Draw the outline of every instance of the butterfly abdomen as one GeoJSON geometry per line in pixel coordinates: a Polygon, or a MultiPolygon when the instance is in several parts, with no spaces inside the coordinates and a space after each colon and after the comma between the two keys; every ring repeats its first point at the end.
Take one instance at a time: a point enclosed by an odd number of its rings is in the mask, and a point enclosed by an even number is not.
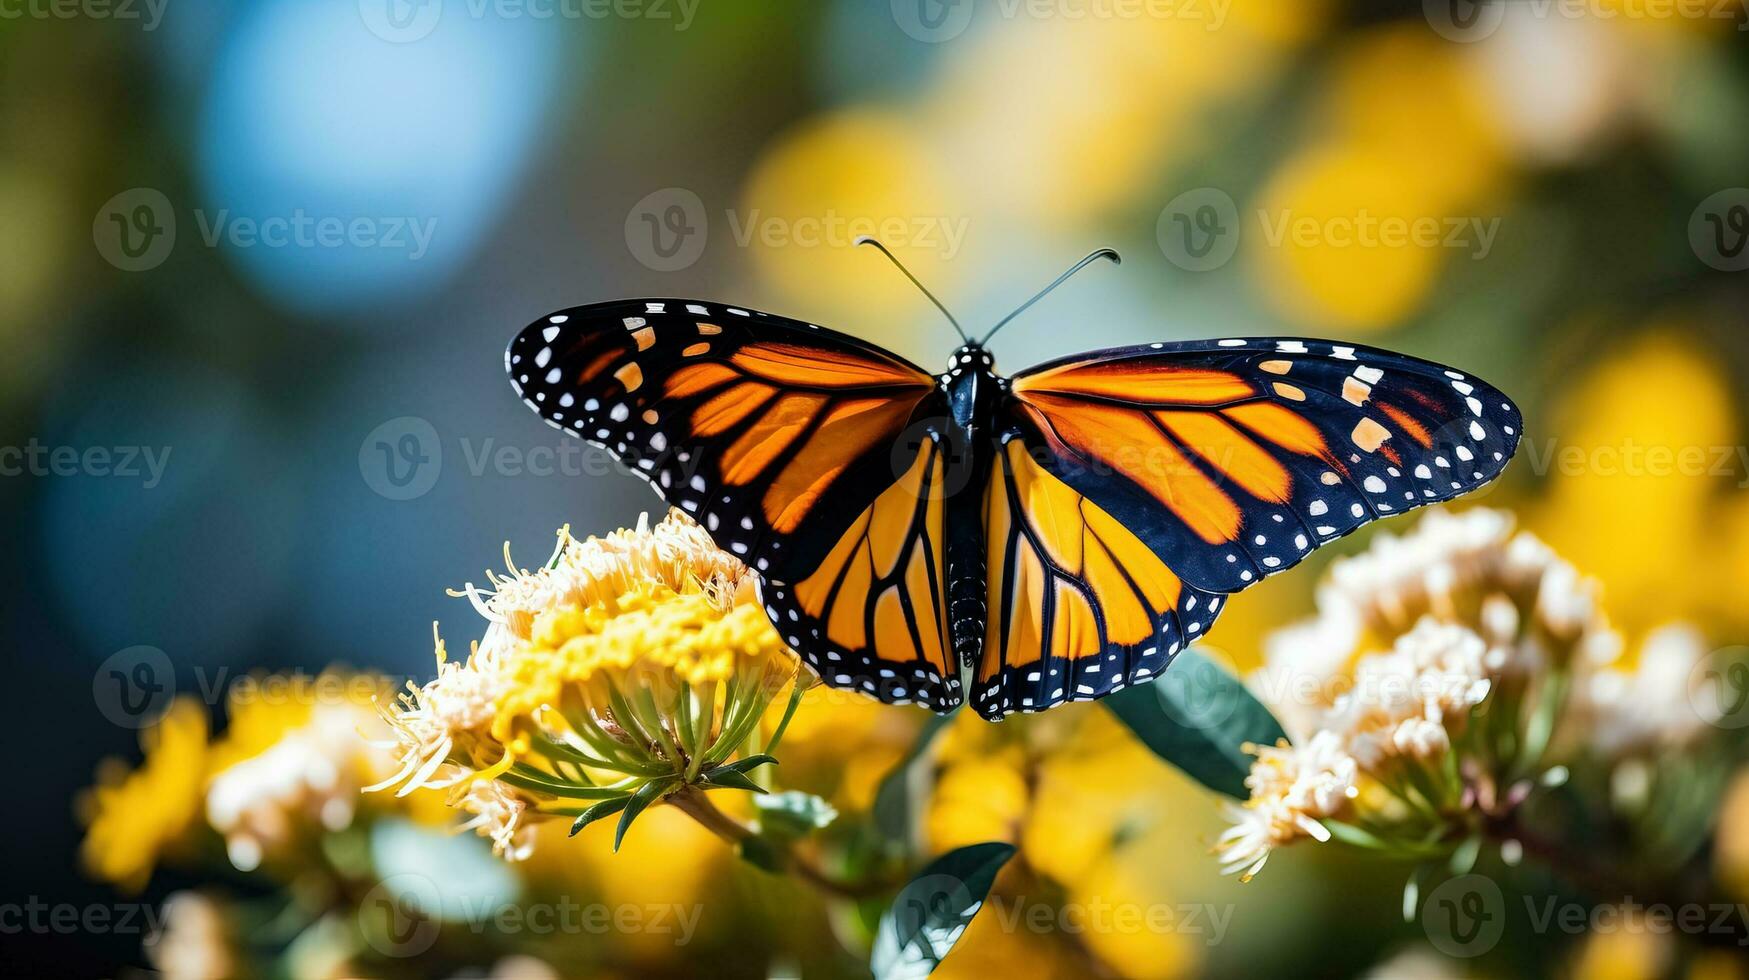
{"type": "Polygon", "coordinates": [[[947,568],[949,583],[948,593],[950,632],[954,654],[965,669],[974,669],[981,659],[987,618],[984,553],[981,544],[974,542],[961,543],[957,538],[950,547],[947,568]]]}

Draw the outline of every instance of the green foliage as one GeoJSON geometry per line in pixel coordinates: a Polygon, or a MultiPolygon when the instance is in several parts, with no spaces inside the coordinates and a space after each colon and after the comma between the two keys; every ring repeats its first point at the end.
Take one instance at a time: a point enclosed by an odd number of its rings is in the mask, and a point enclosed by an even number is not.
{"type": "Polygon", "coordinates": [[[925,976],[932,972],[953,947],[981,907],[999,871],[1016,851],[1012,845],[1000,842],[985,842],[955,849],[930,863],[900,891],[878,925],[870,966],[876,980],[896,980],[925,976]]]}
{"type": "Polygon", "coordinates": [[[1158,679],[1149,684],[1132,687],[1107,697],[1102,703],[1154,753],[1209,788],[1242,800],[1248,795],[1244,782],[1253,758],[1243,749],[1246,744],[1270,745],[1286,737],[1279,723],[1238,679],[1192,647],[1180,652],[1158,679]]]}

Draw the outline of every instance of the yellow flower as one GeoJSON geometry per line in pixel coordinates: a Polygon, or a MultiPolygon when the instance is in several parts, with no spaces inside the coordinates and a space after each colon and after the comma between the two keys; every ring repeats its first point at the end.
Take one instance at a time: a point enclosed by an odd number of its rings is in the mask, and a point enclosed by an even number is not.
{"type": "MultiPolygon", "coordinates": [[[[967,226],[964,196],[945,182],[951,169],[933,148],[918,139],[916,125],[893,111],[861,108],[812,118],[774,140],[750,174],[742,194],[739,219],[746,227],[724,230],[742,237],[762,282],[793,304],[817,310],[820,317],[892,325],[894,320],[933,324],[915,315],[917,299],[909,290],[896,288],[871,251],[852,247],[858,235],[875,235],[899,252],[925,282],[947,278],[930,272],[962,249],[967,226]]],[[[889,335],[882,337],[888,347],[905,349],[889,335]]]]}
{"type": "Polygon", "coordinates": [[[229,690],[226,731],[210,748],[205,806],[208,822],[225,838],[228,857],[239,870],[251,871],[269,856],[283,856],[296,843],[318,834],[342,830],[353,823],[361,788],[392,772],[394,761],[383,743],[389,733],[371,706],[378,694],[391,689],[387,677],[331,669],[312,679],[298,674],[252,675],[229,690]]]}
{"type": "Polygon", "coordinates": [[[1672,975],[1669,968],[1675,952],[1669,935],[1652,929],[1642,920],[1635,922],[1636,911],[1632,907],[1620,909],[1599,909],[1593,913],[1593,921],[1613,920],[1624,925],[1594,931],[1585,940],[1570,975],[1576,980],[1647,980],[1672,975]]]}
{"type": "Polygon", "coordinates": [[[1145,862],[1126,848],[1108,853],[1071,891],[1061,912],[1065,926],[1078,929],[1081,941],[1119,976],[1136,980],[1164,980],[1194,974],[1199,958],[1198,945],[1211,942],[1209,936],[1195,937],[1180,929],[1204,930],[1210,923],[1199,921],[1186,922],[1175,917],[1178,909],[1145,862]]]}
{"type": "Polygon", "coordinates": [[[1632,635],[1657,626],[1666,620],[1714,612],[1738,623],[1745,622],[1739,579],[1729,574],[1730,565],[1742,563],[1741,539],[1731,540],[1732,508],[1741,498],[1740,434],[1730,385],[1716,354],[1705,351],[1681,325],[1665,325],[1618,347],[1587,372],[1549,416],[1545,438],[1527,440],[1526,450],[1531,466],[1548,473],[1549,491],[1533,525],[1556,549],[1605,583],[1615,615],[1632,635]]]}
{"type": "Polygon", "coordinates": [[[474,815],[466,825],[494,841],[496,851],[513,859],[529,853],[529,822],[555,816],[579,817],[578,826],[620,810],[631,814],[683,787],[698,784],[747,787],[745,771],[764,761],[757,749],[762,719],[777,694],[794,682],[806,686],[796,658],[783,644],[757,602],[754,576],[738,559],[716,549],[705,532],[678,511],[659,524],[580,542],[561,530],[558,549],[543,569],[493,577],[490,590],[466,589],[490,625],[465,664],[447,663],[438,641],[439,676],[407,692],[385,713],[398,741],[399,771],[370,789],[398,786],[403,794],[422,786],[453,787],[452,803],[474,815]]]}
{"type": "Polygon", "coordinates": [[[1450,45],[1426,30],[1406,27],[1378,30],[1350,44],[1340,55],[1313,124],[1321,137],[1291,156],[1263,189],[1257,213],[1261,226],[1247,226],[1256,277],[1283,316],[1318,328],[1379,329],[1401,323],[1421,308],[1447,261],[1484,256],[1494,241],[1487,220],[1499,215],[1507,162],[1503,132],[1482,92],[1480,73],[1450,45]],[[1467,249],[1448,247],[1448,232],[1460,220],[1467,249]]]}
{"type": "MultiPolygon", "coordinates": [[[[1211,123],[1263,92],[1328,18],[1328,4],[1310,3],[1184,7],[1178,16],[1101,16],[1111,4],[1066,4],[1062,18],[1009,18],[957,41],[920,113],[942,155],[963,172],[976,174],[959,206],[987,220],[1011,220],[1031,238],[1050,232],[1086,233],[1086,227],[1139,200],[1158,209],[1157,178],[1207,149],[1220,129],[1211,123]],[[1024,113],[990,113],[991,105],[1025,106],[1024,113]]],[[[1003,229],[979,225],[980,241],[1000,241],[1003,229]]]]}
{"type": "Polygon", "coordinates": [[[984,841],[1010,841],[1015,839],[1028,802],[1028,790],[1022,774],[1010,760],[994,759],[962,762],[947,769],[936,784],[927,820],[929,839],[934,849],[943,851],[984,841]]]}
{"type": "Polygon", "coordinates": [[[1739,900],[1749,899],[1749,767],[1738,771],[1727,787],[1719,806],[1719,818],[1714,854],[1715,874],[1728,893],[1739,900]]]}
{"type": "Polygon", "coordinates": [[[161,720],[140,733],[145,759],[141,766],[130,774],[119,760],[109,759],[98,770],[97,782],[80,803],[89,827],[82,845],[83,862],[92,873],[132,892],[143,888],[162,853],[180,841],[192,826],[199,811],[206,758],[207,719],[203,707],[191,698],[178,698],[161,720]]]}

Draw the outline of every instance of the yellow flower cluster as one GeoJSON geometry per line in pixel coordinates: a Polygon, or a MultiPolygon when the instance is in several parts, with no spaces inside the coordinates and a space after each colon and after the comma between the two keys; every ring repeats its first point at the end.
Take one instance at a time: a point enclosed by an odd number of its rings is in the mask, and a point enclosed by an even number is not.
{"type": "MultiPolygon", "coordinates": [[[[250,872],[267,860],[282,858],[295,865],[297,848],[320,834],[345,829],[355,820],[361,787],[392,770],[393,757],[366,739],[388,734],[372,709],[373,698],[388,686],[386,677],[335,670],[313,677],[294,674],[250,674],[229,687],[226,705],[227,724],[222,735],[209,740],[207,711],[196,699],[177,698],[163,717],[141,733],[144,762],[132,771],[119,760],[106,760],[80,806],[89,828],[83,844],[83,860],[93,874],[132,891],[144,886],[162,855],[191,847],[202,827],[219,834],[233,866],[250,872]]],[[[424,797],[402,802],[402,812],[419,819],[424,797]]]]}
{"type": "Polygon", "coordinates": [[[491,576],[490,589],[465,588],[489,626],[465,664],[446,662],[438,640],[439,676],[422,687],[412,685],[384,715],[395,733],[399,770],[371,789],[399,786],[402,794],[423,786],[452,788],[452,803],[474,815],[467,826],[492,839],[499,854],[524,857],[531,848],[530,821],[556,815],[576,817],[625,807],[633,795],[648,789],[644,802],[708,777],[712,769],[755,754],[758,725],[775,695],[798,678],[799,662],[782,642],[759,606],[753,574],[739,560],[717,549],[702,528],[677,511],[661,522],[580,542],[562,530],[554,557],[541,569],[491,576]]]}
{"type": "Polygon", "coordinates": [[[81,847],[84,863],[92,873],[129,891],[138,891],[148,880],[162,853],[181,841],[199,814],[207,751],[207,719],[204,711],[194,699],[178,698],[157,724],[141,732],[145,762],[131,773],[120,760],[108,759],[98,769],[97,782],[79,803],[89,829],[81,847]]]}

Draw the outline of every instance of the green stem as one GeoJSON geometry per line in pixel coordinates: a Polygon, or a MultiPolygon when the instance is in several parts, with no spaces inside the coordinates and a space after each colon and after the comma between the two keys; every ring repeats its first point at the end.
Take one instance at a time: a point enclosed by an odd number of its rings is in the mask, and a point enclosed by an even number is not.
{"type": "MultiPolygon", "coordinates": [[[[722,839],[738,849],[747,841],[758,835],[753,828],[734,819],[717,808],[702,790],[689,786],[667,796],[666,800],[722,839]]],[[[892,889],[890,883],[876,880],[862,881],[847,881],[830,876],[815,863],[792,847],[780,851],[784,869],[817,890],[834,897],[856,899],[882,894],[892,889]]]]}

